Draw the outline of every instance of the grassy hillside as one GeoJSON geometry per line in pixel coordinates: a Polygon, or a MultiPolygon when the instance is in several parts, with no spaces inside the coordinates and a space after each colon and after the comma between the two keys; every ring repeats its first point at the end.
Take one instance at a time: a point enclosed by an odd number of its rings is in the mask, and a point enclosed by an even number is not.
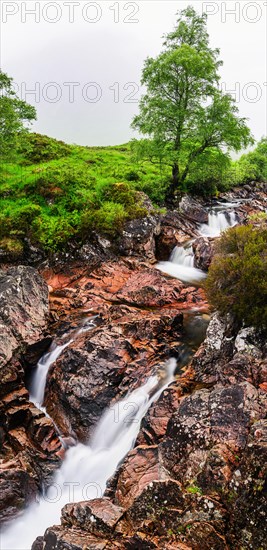
{"type": "Polygon", "coordinates": [[[63,248],[69,240],[75,238],[81,241],[88,237],[93,229],[114,237],[121,229],[128,219],[145,216],[146,212],[139,191],[147,193],[156,202],[163,200],[166,177],[157,166],[148,162],[136,163],[133,159],[129,144],[113,147],[93,148],[67,145],[56,140],[36,134],[29,134],[21,145],[16,162],[2,165],[0,187],[0,247],[11,252],[15,255],[21,253],[23,238],[28,237],[34,243],[40,245],[49,252],[63,248]]]}
{"type": "MultiPolygon", "coordinates": [[[[7,251],[16,257],[22,253],[25,238],[48,252],[63,249],[70,240],[83,241],[89,238],[93,230],[114,238],[118,235],[127,220],[147,215],[140,190],[149,196],[156,208],[164,203],[164,199],[170,179],[170,166],[161,167],[149,160],[138,160],[138,145],[133,155],[132,144],[110,147],[85,147],[70,145],[42,135],[29,133],[23,136],[13,161],[0,166],[0,249],[7,251]]],[[[267,140],[263,138],[254,151],[242,156],[239,161],[232,162],[215,151],[211,150],[194,164],[185,183],[185,191],[206,196],[213,196],[217,192],[248,181],[252,179],[267,179],[267,140]]]]}

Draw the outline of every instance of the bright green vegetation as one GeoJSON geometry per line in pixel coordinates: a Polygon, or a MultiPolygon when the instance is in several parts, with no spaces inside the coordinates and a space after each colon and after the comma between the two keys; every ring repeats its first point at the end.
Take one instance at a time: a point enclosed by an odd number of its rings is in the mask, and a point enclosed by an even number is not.
{"type": "MultiPolygon", "coordinates": [[[[2,164],[0,176],[0,247],[15,256],[22,252],[22,242],[26,236],[32,243],[42,247],[47,251],[55,251],[64,248],[70,240],[74,239],[80,243],[90,238],[93,230],[114,238],[119,234],[127,220],[145,216],[147,212],[143,204],[143,199],[139,192],[143,191],[150,197],[156,209],[164,204],[164,199],[170,176],[168,170],[148,160],[138,158],[138,152],[132,144],[110,147],[97,147],[93,148],[71,145],[37,134],[25,134],[20,141],[16,161],[2,164]]],[[[267,161],[263,152],[267,150],[267,139],[260,142],[254,152],[245,155],[238,161],[217,166],[212,155],[210,158],[203,156],[203,166],[195,166],[195,183],[188,177],[187,188],[189,192],[201,194],[208,197],[231,187],[231,172],[241,165],[239,181],[235,180],[235,184],[248,182],[247,177],[242,175],[242,167],[245,162],[249,174],[261,181],[266,177],[267,161]]]]}
{"type": "Polygon", "coordinates": [[[202,491],[202,490],[197,484],[194,483],[186,487],[186,491],[193,494],[201,494],[199,495],[203,494],[202,491]]]}
{"type": "Polygon", "coordinates": [[[166,36],[162,51],[158,57],[146,59],[142,80],[147,92],[141,100],[139,114],[134,118],[133,126],[143,134],[144,138],[125,145],[110,147],[85,147],[70,145],[45,136],[28,132],[28,126],[36,117],[35,109],[19,99],[12,90],[12,79],[0,70],[0,151],[1,155],[0,174],[0,247],[15,257],[21,255],[25,239],[49,252],[64,249],[71,240],[79,244],[89,239],[94,230],[115,240],[128,220],[148,215],[141,192],[147,193],[155,209],[185,192],[210,197],[235,185],[255,180],[267,180],[267,139],[262,139],[253,152],[243,155],[239,161],[231,162],[230,151],[238,151],[253,141],[245,120],[238,116],[238,110],[232,98],[219,92],[219,50],[210,48],[206,14],[198,15],[191,6],[179,13],[175,30],[166,36]]]}
{"type": "Polygon", "coordinates": [[[220,168],[225,167],[229,151],[239,151],[254,142],[245,119],[238,116],[238,108],[230,94],[223,94],[220,88],[220,78],[219,69],[223,62],[219,58],[219,50],[210,48],[206,14],[200,15],[190,6],[178,13],[177,23],[173,31],[166,35],[161,53],[155,58],[146,58],[141,81],[146,88],[146,93],[141,99],[139,113],[133,120],[132,126],[150,140],[143,139],[143,154],[152,156],[172,169],[172,178],[169,183],[168,194],[170,199],[186,190],[188,178],[194,186],[208,162],[211,167],[214,161],[220,168]]]}
{"type": "Polygon", "coordinates": [[[36,112],[34,107],[19,99],[16,95],[12,88],[12,79],[0,70],[0,145],[1,161],[6,158],[10,159],[13,155],[14,151],[17,147],[18,141],[21,136],[25,131],[25,126],[36,119],[36,112]]]}
{"type": "Polygon", "coordinates": [[[133,160],[129,144],[118,147],[93,148],[70,146],[56,140],[35,134],[30,134],[23,138],[16,163],[2,164],[0,188],[0,246],[15,253],[20,250],[20,240],[26,236],[34,243],[41,245],[44,249],[54,251],[62,248],[69,240],[74,238],[80,242],[90,237],[91,232],[95,230],[115,238],[127,220],[144,216],[148,213],[143,204],[143,196],[137,191],[144,191],[150,195],[155,202],[160,202],[164,195],[163,176],[158,168],[144,161],[140,166],[133,160]]]}
{"type": "Polygon", "coordinates": [[[231,313],[240,325],[243,323],[247,326],[252,325],[266,332],[267,328],[267,234],[266,224],[259,227],[243,226],[232,228],[223,234],[217,245],[217,250],[209,271],[206,284],[207,293],[211,304],[223,314],[231,313]]]}

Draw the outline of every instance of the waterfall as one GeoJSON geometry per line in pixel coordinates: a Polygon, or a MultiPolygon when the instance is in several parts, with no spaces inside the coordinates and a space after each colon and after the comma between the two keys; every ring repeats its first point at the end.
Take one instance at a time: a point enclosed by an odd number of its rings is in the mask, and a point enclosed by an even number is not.
{"type": "Polygon", "coordinates": [[[145,384],[132,392],[123,399],[109,408],[102,416],[91,439],[87,445],[80,443],[68,450],[62,465],[55,475],[54,480],[47,492],[40,498],[39,502],[32,503],[19,518],[15,519],[3,530],[0,541],[0,549],[5,550],[29,550],[36,537],[43,534],[47,527],[60,522],[60,515],[62,507],[69,502],[77,502],[102,497],[108,480],[116,470],[117,466],[133,446],[139,431],[141,422],[151,404],[159,397],[161,393],[174,379],[174,374],[176,367],[176,360],[171,358],[165,366],[166,372],[161,384],[157,376],[150,377],[145,384]]]}
{"type": "MultiPolygon", "coordinates": [[[[71,344],[74,341],[75,337],[84,332],[90,330],[96,326],[94,323],[95,316],[85,320],[80,328],[72,331],[70,340],[61,345],[57,345],[54,341],[51,345],[49,351],[42,356],[37,365],[34,371],[30,385],[29,391],[30,395],[29,399],[40,409],[44,410],[43,405],[46,382],[48,372],[50,367],[57,359],[65,348],[71,344]]],[[[63,338],[67,336],[66,333],[63,338]]]]}
{"type": "Polygon", "coordinates": [[[53,342],[49,351],[42,357],[38,363],[34,373],[32,379],[30,386],[30,395],[29,399],[39,408],[41,408],[43,404],[46,382],[48,372],[49,368],[57,359],[61,353],[73,340],[69,340],[68,342],[62,345],[57,345],[53,342]]]}
{"type": "Polygon", "coordinates": [[[156,267],[163,272],[184,282],[188,282],[192,283],[200,281],[204,279],[206,275],[203,271],[194,267],[194,255],[191,242],[186,245],[178,247],[177,245],[172,252],[171,256],[169,261],[163,261],[158,263],[156,267]]]}
{"type": "Polygon", "coordinates": [[[225,230],[236,225],[237,221],[235,212],[224,212],[216,210],[212,210],[208,216],[208,223],[202,224],[199,231],[201,235],[211,237],[217,237],[225,230]]]}
{"type": "Polygon", "coordinates": [[[170,262],[172,262],[178,265],[181,265],[189,267],[194,267],[194,255],[192,245],[191,245],[187,247],[180,247],[176,246],[172,252],[170,259],[170,262]]]}

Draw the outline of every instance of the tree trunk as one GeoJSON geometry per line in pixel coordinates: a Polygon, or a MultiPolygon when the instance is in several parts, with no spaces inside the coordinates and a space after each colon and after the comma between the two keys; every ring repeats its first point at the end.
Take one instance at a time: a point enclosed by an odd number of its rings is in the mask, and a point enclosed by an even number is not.
{"type": "Polygon", "coordinates": [[[174,163],[172,169],[172,179],[171,183],[167,192],[167,200],[173,202],[175,198],[175,191],[178,189],[180,180],[179,173],[179,167],[177,163],[174,163]]]}

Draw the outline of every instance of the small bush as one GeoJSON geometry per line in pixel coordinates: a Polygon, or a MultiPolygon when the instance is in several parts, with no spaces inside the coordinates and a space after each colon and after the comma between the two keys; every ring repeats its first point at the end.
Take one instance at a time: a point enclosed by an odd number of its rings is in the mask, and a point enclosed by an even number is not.
{"type": "Polygon", "coordinates": [[[122,229],[124,224],[128,217],[128,214],[123,205],[121,204],[107,201],[103,203],[99,210],[91,210],[87,211],[82,215],[81,220],[81,228],[83,235],[91,231],[91,230],[95,230],[110,236],[114,236],[118,234],[122,229]]]}
{"type": "Polygon", "coordinates": [[[75,237],[77,231],[76,227],[78,222],[76,213],[73,213],[67,217],[63,218],[59,216],[49,216],[44,214],[38,218],[34,220],[33,227],[35,240],[42,245],[43,248],[48,251],[56,251],[62,249],[71,239],[75,237]]]}
{"type": "Polygon", "coordinates": [[[231,313],[239,324],[252,325],[264,331],[267,331],[267,228],[256,228],[251,225],[231,228],[223,234],[217,245],[216,253],[210,268],[206,283],[207,294],[211,304],[223,314],[231,313]]]}
{"type": "Polygon", "coordinates": [[[61,158],[70,154],[72,150],[72,147],[63,142],[47,136],[35,133],[29,133],[24,135],[20,143],[19,149],[19,153],[22,154],[25,160],[32,164],[45,162],[61,158]]]}

